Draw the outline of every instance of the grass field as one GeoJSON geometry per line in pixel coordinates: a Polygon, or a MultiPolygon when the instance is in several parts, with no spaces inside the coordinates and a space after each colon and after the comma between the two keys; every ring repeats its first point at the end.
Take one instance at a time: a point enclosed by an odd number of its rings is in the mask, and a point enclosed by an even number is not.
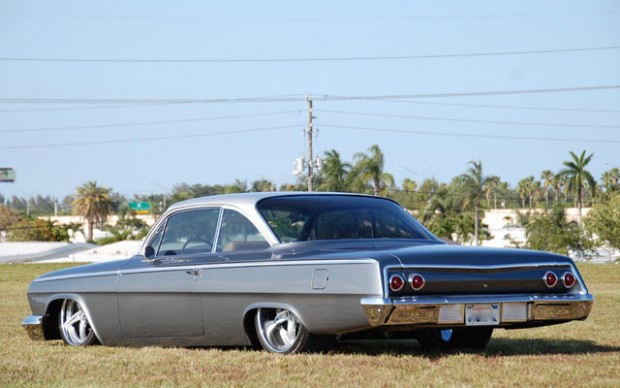
{"type": "Polygon", "coordinates": [[[64,265],[0,265],[0,386],[197,386],[374,386],[516,386],[620,386],[620,264],[583,264],[580,269],[596,298],[593,312],[586,321],[535,329],[509,331],[497,329],[485,352],[428,354],[422,352],[415,341],[348,342],[339,344],[328,354],[280,356],[244,349],[118,348],[98,346],[86,348],[66,347],[59,341],[35,342],[28,338],[20,325],[21,320],[30,313],[25,295],[28,283],[38,275],[64,265]]]}

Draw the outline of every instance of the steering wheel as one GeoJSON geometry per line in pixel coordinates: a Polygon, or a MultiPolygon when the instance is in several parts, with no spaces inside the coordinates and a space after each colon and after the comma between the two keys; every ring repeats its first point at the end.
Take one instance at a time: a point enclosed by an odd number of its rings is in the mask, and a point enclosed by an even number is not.
{"type": "Polygon", "coordinates": [[[182,254],[186,254],[186,249],[190,244],[195,243],[201,243],[208,247],[208,249],[204,251],[199,252],[202,253],[210,252],[212,249],[212,244],[205,240],[201,239],[191,239],[187,241],[183,244],[182,250],[182,254]]]}

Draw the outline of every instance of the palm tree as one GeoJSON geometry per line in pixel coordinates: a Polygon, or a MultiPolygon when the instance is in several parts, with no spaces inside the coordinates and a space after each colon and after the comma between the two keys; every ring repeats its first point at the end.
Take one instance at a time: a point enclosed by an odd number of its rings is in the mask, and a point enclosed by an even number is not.
{"type": "Polygon", "coordinates": [[[416,193],[418,186],[417,182],[409,178],[405,178],[403,181],[402,186],[402,190],[408,193],[412,194],[416,193]]]}
{"type": "Polygon", "coordinates": [[[435,181],[435,185],[429,194],[429,198],[422,207],[420,217],[425,226],[434,232],[439,234],[439,237],[445,237],[452,238],[450,228],[446,228],[446,222],[441,222],[447,218],[451,209],[450,210],[449,192],[447,184],[440,184],[435,181]]]}
{"type": "Polygon", "coordinates": [[[421,202],[425,203],[429,201],[434,193],[436,192],[439,186],[439,182],[434,178],[427,178],[420,184],[419,191],[421,202]]]}
{"type": "Polygon", "coordinates": [[[487,201],[487,207],[490,207],[490,199],[492,195],[494,198],[494,209],[497,209],[497,192],[501,182],[501,178],[498,176],[490,176],[486,178],[485,194],[487,201]]]}
{"type": "Polygon", "coordinates": [[[606,193],[609,194],[616,191],[620,190],[620,171],[616,166],[607,171],[602,174],[601,179],[606,193]]]}
{"type": "Polygon", "coordinates": [[[563,194],[563,198],[562,200],[563,202],[567,202],[568,198],[568,194],[569,188],[568,183],[568,179],[565,175],[560,176],[556,175],[554,179],[557,183],[558,191],[563,194]]]}
{"type": "Polygon", "coordinates": [[[549,194],[549,189],[553,187],[553,183],[554,173],[550,170],[543,170],[541,174],[542,184],[544,189],[545,197],[545,204],[547,208],[548,206],[549,194]]]}
{"type": "Polygon", "coordinates": [[[106,217],[110,213],[111,205],[110,195],[111,189],[99,186],[96,181],[90,181],[82,186],[77,187],[75,197],[72,203],[74,212],[82,216],[87,221],[88,227],[88,232],[87,239],[92,242],[93,234],[94,224],[105,221],[106,217]]]}
{"type": "Polygon", "coordinates": [[[474,237],[475,245],[479,245],[479,212],[481,200],[485,194],[487,183],[487,179],[483,174],[482,163],[479,161],[470,161],[469,164],[471,165],[467,172],[459,177],[462,181],[467,193],[467,200],[473,202],[475,214],[474,223],[474,237]]]}
{"type": "Polygon", "coordinates": [[[520,198],[521,198],[523,207],[525,207],[525,201],[527,200],[529,204],[529,208],[532,209],[534,202],[539,199],[541,192],[541,182],[535,180],[535,176],[530,176],[525,178],[518,182],[517,190],[518,190],[520,198]]]}
{"type": "Polygon", "coordinates": [[[563,186],[562,182],[563,178],[559,177],[558,175],[554,175],[552,179],[551,183],[554,193],[554,203],[557,203],[559,194],[560,192],[561,194],[563,186]]]}
{"type": "Polygon", "coordinates": [[[254,192],[269,192],[276,191],[275,185],[270,181],[266,179],[260,179],[253,182],[252,181],[251,187],[251,191],[254,192]]]}
{"type": "Polygon", "coordinates": [[[348,182],[348,176],[351,169],[351,164],[341,160],[340,154],[334,149],[325,152],[325,157],[322,163],[322,167],[320,171],[321,177],[321,182],[319,186],[319,191],[344,192],[349,191],[348,182]]]}
{"type": "Polygon", "coordinates": [[[593,153],[586,157],[586,152],[585,150],[578,156],[570,150],[571,160],[563,162],[565,168],[560,171],[558,175],[566,177],[568,180],[568,190],[575,192],[578,210],[578,224],[582,226],[582,210],[584,199],[584,194],[590,190],[591,196],[595,196],[596,182],[591,173],[586,168],[593,156],[593,153]]]}
{"type": "Polygon", "coordinates": [[[397,198],[398,202],[406,208],[411,209],[420,209],[419,202],[418,184],[416,181],[409,178],[404,178],[402,182],[401,187],[400,193],[397,198]]]}
{"type": "Polygon", "coordinates": [[[421,217],[424,223],[432,222],[437,216],[442,216],[446,214],[448,206],[448,190],[446,184],[441,184],[434,178],[427,178],[422,184],[421,189],[424,195],[424,201],[421,217]]]}
{"type": "Polygon", "coordinates": [[[358,153],[353,157],[358,160],[354,169],[358,178],[365,184],[371,181],[374,195],[379,196],[381,192],[385,190],[387,186],[394,186],[394,179],[392,175],[383,171],[384,165],[384,156],[378,145],[373,145],[367,149],[370,154],[358,153]]]}

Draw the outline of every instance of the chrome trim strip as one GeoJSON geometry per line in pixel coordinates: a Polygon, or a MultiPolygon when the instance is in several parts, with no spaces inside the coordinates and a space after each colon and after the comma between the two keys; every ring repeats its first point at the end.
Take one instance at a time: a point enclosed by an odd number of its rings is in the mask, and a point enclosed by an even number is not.
{"type": "Polygon", "coordinates": [[[155,267],[151,267],[126,270],[99,272],[94,272],[39,278],[32,281],[35,282],[41,282],[89,277],[114,276],[125,274],[179,271],[196,270],[221,269],[248,267],[254,268],[259,267],[288,266],[330,265],[331,264],[351,265],[358,264],[378,264],[376,260],[372,259],[344,259],[340,260],[305,260],[283,261],[271,261],[227,263],[201,264],[191,264],[159,268],[155,267]]]}
{"type": "Polygon", "coordinates": [[[122,273],[134,273],[160,271],[173,271],[191,269],[199,269],[203,270],[214,269],[223,269],[247,267],[245,268],[288,266],[308,266],[338,264],[346,265],[363,264],[377,264],[377,261],[373,259],[341,259],[337,260],[315,260],[269,261],[232,262],[208,264],[198,264],[183,266],[179,266],[160,268],[156,268],[123,270],[122,273]]]}
{"type": "Polygon", "coordinates": [[[34,340],[41,341],[45,340],[45,337],[43,327],[43,316],[37,315],[32,315],[26,317],[21,323],[22,326],[26,331],[30,339],[34,340]]]}
{"type": "Polygon", "coordinates": [[[78,274],[65,275],[53,276],[42,278],[37,278],[32,281],[33,283],[38,282],[56,281],[57,280],[74,279],[88,277],[98,277],[113,276],[117,276],[119,272],[118,270],[114,270],[116,271],[95,272],[82,273],[78,274]]]}
{"type": "Polygon", "coordinates": [[[218,219],[216,227],[216,231],[213,242],[211,253],[215,253],[218,245],[221,232],[221,228],[223,220],[224,208],[220,208],[218,219]]]}

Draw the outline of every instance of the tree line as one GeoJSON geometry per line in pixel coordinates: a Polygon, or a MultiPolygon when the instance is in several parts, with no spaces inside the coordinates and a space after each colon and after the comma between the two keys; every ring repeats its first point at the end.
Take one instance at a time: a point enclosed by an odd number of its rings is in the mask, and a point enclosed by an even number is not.
{"type": "MultiPolygon", "coordinates": [[[[440,182],[433,177],[418,181],[406,178],[397,186],[392,174],[385,170],[385,156],[378,145],[373,145],[364,152],[355,153],[352,161],[344,161],[336,149],[325,151],[320,170],[315,175],[314,188],[319,191],[362,193],[392,198],[409,210],[437,236],[465,243],[476,244],[491,237],[486,226],[480,223],[485,210],[501,208],[521,209],[518,224],[525,227],[528,241],[526,247],[566,253],[570,250],[588,251],[603,243],[620,249],[620,169],[614,167],[603,173],[598,182],[587,169],[594,154],[570,152],[569,157],[556,172],[545,168],[538,177],[529,176],[522,179],[513,187],[498,176],[485,174],[482,161],[470,161],[466,170],[448,182],[440,182]],[[579,220],[573,224],[567,223],[564,211],[565,207],[577,207],[579,220]],[[592,207],[591,213],[584,219],[581,211],[585,207],[592,207]]],[[[61,239],[67,234],[55,230],[66,226],[47,225],[48,232],[43,236],[32,231],[46,228],[36,216],[49,214],[53,211],[63,214],[78,214],[84,217],[87,237],[91,240],[94,224],[101,223],[110,214],[120,214],[119,226],[110,232],[119,239],[135,237],[137,228],[142,236],[147,228],[135,219],[127,204],[129,199],[93,182],[88,182],[59,202],[49,197],[22,198],[16,197],[7,200],[0,196],[0,228],[11,239],[41,238],[46,239],[61,239]]],[[[188,199],[209,195],[259,191],[306,191],[306,177],[298,176],[296,183],[277,186],[271,181],[263,179],[252,182],[237,180],[230,184],[220,185],[182,183],[174,186],[170,193],[161,194],[135,195],[132,200],[149,202],[155,214],[161,214],[170,204],[188,199]]]]}

